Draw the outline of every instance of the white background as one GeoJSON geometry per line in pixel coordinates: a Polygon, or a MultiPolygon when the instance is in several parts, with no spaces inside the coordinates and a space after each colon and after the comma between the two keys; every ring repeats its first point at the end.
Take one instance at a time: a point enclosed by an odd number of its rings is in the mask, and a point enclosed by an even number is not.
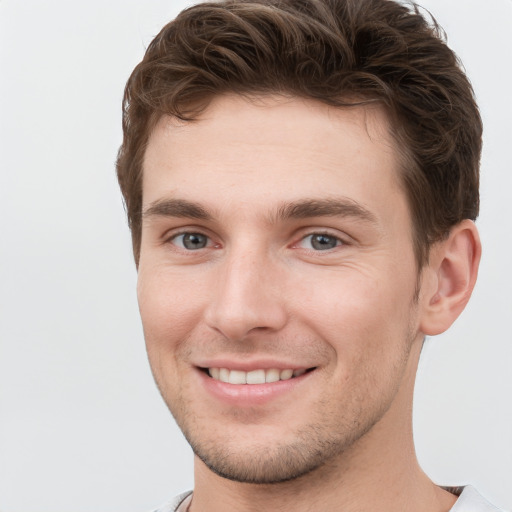
{"type": "MultiPolygon", "coordinates": [[[[115,153],[121,141],[120,106],[125,81],[154,34],[188,2],[127,0],[120,1],[0,0],[0,504],[1,512],[141,512],[192,486],[192,455],[156,392],[146,359],[135,297],[136,274],[131,258],[130,242],[114,172],[115,153]]],[[[482,174],[482,210],[479,225],[484,245],[480,279],[470,306],[449,333],[429,341],[420,369],[415,408],[416,438],[420,462],[435,481],[447,484],[471,482],[498,505],[512,509],[512,307],[511,118],[512,0],[429,0],[424,2],[448,33],[450,45],[459,53],[473,82],[486,126],[482,174]]]]}

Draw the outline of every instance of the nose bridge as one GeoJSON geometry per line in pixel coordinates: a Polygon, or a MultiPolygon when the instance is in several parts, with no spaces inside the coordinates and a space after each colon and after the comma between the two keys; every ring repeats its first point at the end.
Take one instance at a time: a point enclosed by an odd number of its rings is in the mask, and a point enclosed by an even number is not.
{"type": "Polygon", "coordinates": [[[227,338],[233,340],[242,340],[255,329],[273,331],[280,329],[286,322],[286,318],[283,297],[278,290],[279,284],[276,279],[277,271],[276,264],[266,251],[257,248],[246,243],[241,243],[231,249],[222,262],[216,281],[216,291],[213,295],[207,311],[207,321],[211,327],[222,333],[227,338]]]}

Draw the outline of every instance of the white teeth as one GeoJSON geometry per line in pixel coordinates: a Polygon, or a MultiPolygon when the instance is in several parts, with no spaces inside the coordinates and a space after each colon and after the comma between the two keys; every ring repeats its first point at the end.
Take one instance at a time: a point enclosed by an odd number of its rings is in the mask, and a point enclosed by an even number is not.
{"type": "Polygon", "coordinates": [[[222,368],[220,369],[219,370],[219,380],[223,382],[228,383],[229,381],[229,376],[230,372],[228,369],[222,368]]]}
{"type": "Polygon", "coordinates": [[[229,374],[229,383],[232,384],[246,384],[247,373],[243,371],[241,371],[231,370],[229,374]]]}
{"type": "Polygon", "coordinates": [[[290,379],[293,375],[293,370],[289,369],[284,369],[286,370],[281,370],[280,375],[280,380],[286,380],[290,379]]]}
{"type": "Polygon", "coordinates": [[[270,369],[266,371],[266,375],[265,375],[267,383],[276,382],[280,380],[280,371],[276,369],[270,369]]]}
{"type": "Polygon", "coordinates": [[[265,377],[265,370],[260,369],[262,370],[256,370],[248,372],[247,371],[247,375],[246,380],[247,384],[264,384],[266,380],[265,377]]]}
{"type": "Polygon", "coordinates": [[[294,370],[292,369],[285,369],[281,370],[277,369],[259,369],[247,372],[239,370],[231,370],[224,368],[209,368],[208,371],[209,375],[214,379],[223,382],[237,385],[244,384],[257,384],[272,383],[281,380],[288,380],[293,377],[297,377],[304,374],[307,370],[303,369],[294,370]]]}
{"type": "Polygon", "coordinates": [[[220,369],[218,368],[210,368],[209,371],[210,376],[216,380],[220,380],[220,369]]]}

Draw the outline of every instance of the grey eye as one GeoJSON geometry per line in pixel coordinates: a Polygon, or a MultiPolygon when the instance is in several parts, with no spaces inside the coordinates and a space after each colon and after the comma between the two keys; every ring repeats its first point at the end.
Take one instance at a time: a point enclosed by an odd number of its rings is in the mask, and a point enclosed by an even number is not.
{"type": "Polygon", "coordinates": [[[196,250],[205,248],[208,244],[208,237],[202,234],[198,233],[184,233],[176,236],[173,240],[175,244],[185,249],[190,250],[196,250]]]}
{"type": "Polygon", "coordinates": [[[315,250],[319,250],[319,251],[332,249],[336,247],[340,244],[340,240],[333,236],[325,234],[313,234],[308,236],[303,240],[304,242],[309,241],[309,246],[315,250]]]}

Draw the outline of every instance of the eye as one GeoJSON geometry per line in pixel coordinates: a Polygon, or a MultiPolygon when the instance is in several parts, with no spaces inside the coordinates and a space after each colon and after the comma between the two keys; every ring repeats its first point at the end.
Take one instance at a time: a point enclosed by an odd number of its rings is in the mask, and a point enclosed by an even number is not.
{"type": "Polygon", "coordinates": [[[315,233],[309,235],[305,237],[301,240],[299,245],[303,248],[310,249],[317,251],[324,251],[332,249],[343,244],[341,240],[335,236],[323,233],[315,233]]]}
{"type": "Polygon", "coordinates": [[[208,237],[200,233],[187,233],[189,232],[176,235],[171,240],[173,244],[183,249],[188,250],[197,250],[202,249],[208,246],[210,241],[208,237]]]}

